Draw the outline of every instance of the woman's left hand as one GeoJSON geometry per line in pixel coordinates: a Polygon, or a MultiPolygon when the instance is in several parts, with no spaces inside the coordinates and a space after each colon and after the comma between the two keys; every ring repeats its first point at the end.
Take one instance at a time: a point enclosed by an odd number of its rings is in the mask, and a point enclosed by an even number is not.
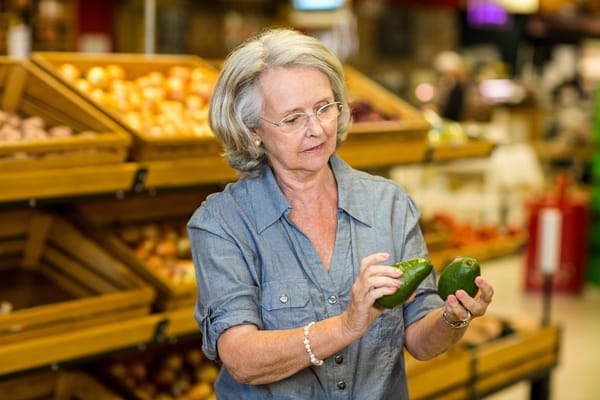
{"type": "Polygon", "coordinates": [[[471,317],[478,317],[483,316],[486,312],[488,307],[492,300],[494,291],[493,287],[481,276],[479,276],[474,280],[479,289],[478,293],[473,297],[472,297],[462,289],[457,291],[454,295],[449,295],[445,304],[445,310],[447,318],[452,321],[460,321],[469,319],[471,317]]]}

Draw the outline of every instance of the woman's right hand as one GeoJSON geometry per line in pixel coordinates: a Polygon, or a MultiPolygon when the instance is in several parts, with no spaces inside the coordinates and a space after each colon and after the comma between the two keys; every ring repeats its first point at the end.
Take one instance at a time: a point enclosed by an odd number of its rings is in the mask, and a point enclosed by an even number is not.
{"type": "Polygon", "coordinates": [[[393,294],[401,284],[399,279],[402,274],[401,270],[388,265],[381,264],[389,259],[389,254],[385,253],[375,253],[362,258],[359,270],[359,274],[352,287],[352,291],[350,301],[348,307],[342,315],[344,327],[349,333],[357,338],[362,337],[367,331],[370,325],[384,310],[377,306],[375,302],[378,298],[386,295],[393,294]]]}

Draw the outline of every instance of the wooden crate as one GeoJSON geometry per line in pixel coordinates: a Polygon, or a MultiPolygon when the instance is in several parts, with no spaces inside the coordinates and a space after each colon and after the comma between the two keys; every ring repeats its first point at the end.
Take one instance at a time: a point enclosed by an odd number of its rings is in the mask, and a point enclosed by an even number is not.
{"type": "Polygon", "coordinates": [[[214,383],[219,373],[220,365],[206,358],[201,349],[201,338],[199,334],[191,337],[183,338],[174,344],[153,347],[141,352],[131,352],[106,359],[92,366],[91,373],[115,392],[130,400],[164,399],[168,398],[179,399],[214,399],[214,383]]]}
{"type": "Polygon", "coordinates": [[[410,399],[451,400],[464,400],[483,397],[519,381],[530,380],[548,373],[558,362],[560,331],[556,325],[543,327],[531,322],[507,321],[497,317],[487,316],[474,319],[462,340],[447,352],[429,361],[416,361],[409,355],[405,356],[410,399]]]}
{"type": "Polygon", "coordinates": [[[214,66],[199,57],[190,55],[146,55],[121,53],[101,54],[87,54],[64,52],[34,52],[31,59],[38,65],[60,80],[73,91],[81,95],[103,112],[115,120],[135,138],[130,158],[137,161],[142,161],[204,157],[221,157],[222,148],[208,128],[207,135],[198,135],[190,131],[180,131],[171,135],[154,135],[150,132],[136,128],[126,122],[125,116],[115,108],[94,100],[93,97],[77,89],[76,85],[64,79],[59,70],[60,66],[67,63],[75,66],[83,73],[91,68],[96,66],[105,67],[112,64],[120,67],[125,71],[125,80],[132,81],[153,72],[160,72],[165,76],[172,67],[200,68],[209,75],[214,74],[215,80],[218,73],[214,66]]]}
{"type": "Polygon", "coordinates": [[[411,399],[461,400],[469,397],[469,384],[471,377],[471,357],[468,351],[459,346],[457,346],[429,361],[419,361],[413,358],[407,353],[405,357],[407,374],[409,395],[411,399]]]}
{"type": "Polygon", "coordinates": [[[357,100],[366,101],[381,112],[395,117],[391,120],[356,122],[352,124],[347,139],[337,152],[352,165],[359,168],[385,167],[393,165],[425,161],[429,148],[427,140],[427,134],[431,126],[419,111],[377,83],[346,64],[345,71],[350,103],[357,100]]]}
{"type": "Polygon", "coordinates": [[[516,333],[494,341],[477,346],[472,350],[474,362],[474,392],[481,396],[504,387],[517,381],[527,379],[551,370],[558,364],[560,345],[560,329],[557,325],[541,326],[530,321],[517,321],[512,324],[516,333]]]}
{"type": "Polygon", "coordinates": [[[367,134],[390,133],[400,135],[406,140],[425,140],[428,132],[431,127],[421,112],[391,92],[349,65],[344,65],[344,69],[350,102],[363,100],[368,102],[377,110],[391,117],[393,119],[380,121],[367,121],[354,123],[350,130],[350,134],[367,134]]]}
{"type": "Polygon", "coordinates": [[[49,168],[59,168],[76,166],[120,163],[126,159],[131,143],[131,136],[116,123],[80,97],[64,87],[62,83],[29,61],[4,57],[0,57],[0,111],[13,112],[23,118],[32,117],[41,117],[48,129],[62,124],[72,128],[74,135],[67,137],[55,137],[43,139],[22,139],[16,140],[0,139],[0,172],[7,172],[29,170],[45,170],[49,168]],[[94,135],[80,134],[87,131],[96,133],[94,135]]]}
{"type": "Polygon", "coordinates": [[[6,380],[0,381],[0,400],[36,400],[43,399],[66,400],[76,399],[81,400],[123,400],[123,397],[117,395],[96,379],[91,375],[83,371],[77,370],[62,370],[58,371],[44,371],[27,374],[6,380]]]}
{"type": "Polygon", "coordinates": [[[0,212],[0,265],[0,293],[4,315],[0,315],[0,346],[22,343],[29,339],[44,337],[149,314],[154,295],[153,289],[88,237],[84,235],[63,219],[52,214],[30,209],[14,210],[0,212]]]}
{"type": "Polygon", "coordinates": [[[193,307],[196,299],[196,284],[191,256],[165,257],[154,257],[159,253],[158,248],[165,238],[164,234],[168,229],[171,235],[174,228],[178,234],[185,234],[178,239],[187,240],[185,225],[194,211],[208,194],[218,190],[218,187],[206,187],[195,191],[183,191],[152,196],[133,197],[128,199],[109,201],[93,201],[81,202],[74,206],[73,218],[108,251],[127,265],[156,289],[157,294],[155,304],[157,310],[170,310],[186,307],[193,307]],[[137,232],[152,229],[152,235],[158,232],[157,236],[149,238],[142,233],[145,239],[128,241],[120,233],[125,230],[137,232]],[[181,262],[187,269],[183,279],[169,274],[169,262],[181,262]],[[152,249],[146,252],[144,248],[152,249]]]}

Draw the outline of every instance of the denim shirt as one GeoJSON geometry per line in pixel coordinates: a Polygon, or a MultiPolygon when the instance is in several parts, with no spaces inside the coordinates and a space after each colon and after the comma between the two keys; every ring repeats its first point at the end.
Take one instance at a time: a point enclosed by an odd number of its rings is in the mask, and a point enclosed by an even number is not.
{"type": "MultiPolygon", "coordinates": [[[[311,322],[338,315],[348,306],[352,286],[357,276],[361,258],[376,252],[389,252],[391,263],[418,257],[427,257],[427,251],[419,225],[419,212],[412,199],[394,181],[355,170],[335,155],[329,161],[338,185],[338,221],[334,252],[329,271],[325,269],[313,245],[289,218],[291,207],[277,185],[270,169],[260,178],[239,180],[226,186],[222,192],[211,194],[196,211],[188,222],[198,288],[195,316],[201,330],[203,351],[208,358],[218,360],[217,339],[225,329],[242,324],[253,324],[262,330],[288,329],[301,327],[311,322]]],[[[235,381],[224,366],[214,387],[219,399],[249,400],[254,399],[408,399],[403,349],[406,327],[444,304],[436,291],[434,271],[419,287],[414,300],[400,307],[386,310],[373,323],[364,336],[326,360],[322,367],[309,367],[284,380],[266,385],[246,385],[235,381]]]]}

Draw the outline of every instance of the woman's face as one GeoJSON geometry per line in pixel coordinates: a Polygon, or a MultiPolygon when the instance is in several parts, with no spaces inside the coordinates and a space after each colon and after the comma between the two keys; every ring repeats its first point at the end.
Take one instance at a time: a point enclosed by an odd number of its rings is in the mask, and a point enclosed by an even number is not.
{"type": "Polygon", "coordinates": [[[255,131],[256,138],[261,140],[271,165],[276,174],[311,174],[327,167],[330,156],[335,152],[336,146],[337,118],[322,124],[314,115],[316,111],[323,106],[334,101],[332,90],[327,76],[316,68],[302,67],[276,67],[265,72],[261,77],[258,84],[263,100],[263,107],[260,127],[255,131]],[[307,113],[309,117],[306,123],[300,130],[293,132],[285,132],[283,128],[273,124],[279,122],[295,113],[307,113]]]}

